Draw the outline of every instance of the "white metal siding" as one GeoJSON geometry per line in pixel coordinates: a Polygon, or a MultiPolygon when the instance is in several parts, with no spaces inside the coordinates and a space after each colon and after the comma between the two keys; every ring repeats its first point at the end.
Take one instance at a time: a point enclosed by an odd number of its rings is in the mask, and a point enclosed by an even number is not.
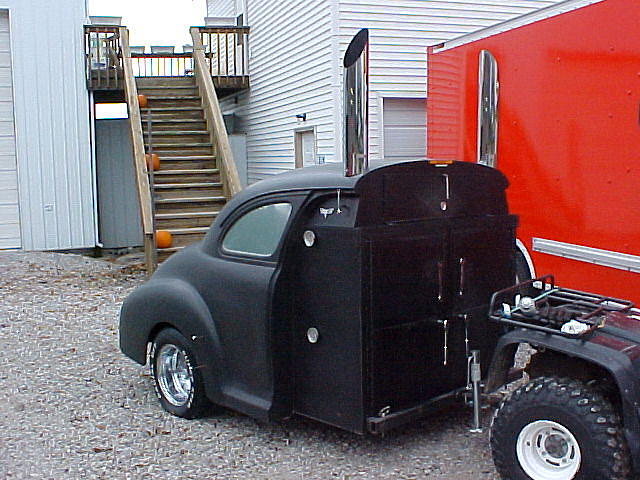
{"type": "Polygon", "coordinates": [[[223,101],[224,112],[237,114],[239,130],[247,133],[248,183],[294,167],[294,128],[316,127],[316,155],[319,161],[342,161],[342,76],[341,59],[352,36],[362,27],[370,28],[371,83],[369,139],[370,157],[374,160],[382,156],[384,130],[381,121],[383,99],[388,97],[413,98],[426,98],[426,47],[477,29],[482,28],[557,2],[546,0],[307,0],[208,0],[208,14],[214,16],[231,16],[244,12],[251,31],[249,38],[251,89],[236,100],[223,101]],[[307,114],[307,122],[296,121],[295,114],[307,114]]]}
{"type": "MultiPolygon", "coordinates": [[[[381,120],[383,97],[407,97],[426,98],[426,47],[493,24],[557,3],[551,0],[457,0],[448,1],[432,0],[334,0],[339,2],[339,35],[341,56],[353,35],[362,27],[370,28],[370,123],[369,150],[371,160],[379,159],[382,154],[382,137],[384,130],[381,120]]],[[[334,101],[341,101],[337,95],[334,101]]]]}
{"type": "Polygon", "coordinates": [[[301,127],[316,128],[316,157],[333,158],[335,149],[331,60],[332,17],[330,0],[309,0],[302,2],[295,0],[255,0],[248,2],[246,14],[250,26],[249,53],[250,90],[239,97],[238,102],[231,101],[223,102],[224,113],[233,112],[237,115],[240,131],[247,132],[248,182],[252,183],[266,176],[293,168],[295,155],[294,130],[301,127]],[[297,121],[296,115],[306,113],[306,122],[297,121]]]}
{"type": "Polygon", "coordinates": [[[11,26],[11,35],[15,108],[17,156],[23,248],[29,250],[62,249],[95,247],[93,193],[93,178],[90,149],[88,98],[85,80],[83,31],[86,15],[84,0],[66,0],[60,3],[47,0],[4,0],[0,5],[8,7],[11,26]]]}
{"type": "Polygon", "coordinates": [[[207,15],[215,17],[232,17],[236,16],[241,13],[241,4],[242,0],[208,0],[207,5],[207,15]]]}
{"type": "Polygon", "coordinates": [[[0,10],[0,248],[21,248],[21,243],[18,198],[17,164],[16,163],[13,106],[11,64],[11,54],[9,28],[9,18],[7,10],[0,10]]]}

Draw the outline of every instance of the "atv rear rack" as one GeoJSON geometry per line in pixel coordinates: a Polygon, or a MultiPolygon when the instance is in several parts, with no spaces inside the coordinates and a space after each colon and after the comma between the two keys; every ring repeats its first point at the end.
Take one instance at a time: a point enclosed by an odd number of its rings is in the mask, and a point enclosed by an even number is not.
{"type": "Polygon", "coordinates": [[[591,333],[605,324],[607,314],[611,312],[627,312],[635,306],[630,301],[563,288],[556,287],[553,275],[546,275],[513,286],[494,293],[491,299],[489,314],[490,319],[509,326],[530,329],[573,338],[591,333]]]}

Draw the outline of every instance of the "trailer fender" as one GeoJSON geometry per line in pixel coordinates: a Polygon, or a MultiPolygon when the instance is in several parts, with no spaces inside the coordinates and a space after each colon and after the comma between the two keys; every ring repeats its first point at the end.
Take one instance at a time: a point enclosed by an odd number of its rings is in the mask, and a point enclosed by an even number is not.
{"type": "Polygon", "coordinates": [[[633,461],[635,471],[640,473],[640,391],[632,363],[628,356],[623,353],[592,342],[578,340],[557,335],[549,335],[542,332],[530,331],[521,329],[512,331],[502,336],[498,343],[488,372],[485,390],[489,394],[507,383],[509,370],[513,364],[514,356],[519,344],[526,343],[537,349],[543,349],[594,365],[607,372],[614,382],[620,393],[624,431],[633,461]]]}
{"type": "Polygon", "coordinates": [[[195,288],[180,279],[160,279],[150,281],[130,294],[123,304],[120,315],[120,350],[142,366],[147,363],[147,346],[162,328],[171,327],[177,330],[190,341],[204,379],[206,395],[214,402],[220,397],[225,373],[221,344],[215,323],[207,305],[195,288]]]}
{"type": "Polygon", "coordinates": [[[520,239],[516,239],[516,251],[520,253],[525,263],[529,273],[531,279],[536,278],[535,266],[534,266],[532,258],[526,246],[520,239]]]}

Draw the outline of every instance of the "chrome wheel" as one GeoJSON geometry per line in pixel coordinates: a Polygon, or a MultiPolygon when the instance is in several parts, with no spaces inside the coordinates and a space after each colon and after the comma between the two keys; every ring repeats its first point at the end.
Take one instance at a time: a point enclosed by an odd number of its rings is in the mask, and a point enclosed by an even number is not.
{"type": "Polygon", "coordinates": [[[547,420],[539,420],[528,424],[521,430],[516,443],[516,454],[520,465],[526,474],[534,480],[569,480],[574,478],[580,468],[581,462],[581,452],[578,442],[570,431],[561,424],[547,420]]]}
{"type": "Polygon", "coordinates": [[[165,399],[174,406],[181,407],[186,405],[191,396],[194,382],[191,367],[184,350],[172,344],[167,343],[161,347],[156,356],[156,368],[157,382],[161,392],[165,399]]]}

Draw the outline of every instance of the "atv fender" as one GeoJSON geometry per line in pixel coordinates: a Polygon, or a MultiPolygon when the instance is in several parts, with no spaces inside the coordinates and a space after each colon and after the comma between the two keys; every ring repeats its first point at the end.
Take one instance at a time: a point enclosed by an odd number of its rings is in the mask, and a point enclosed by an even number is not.
{"type": "Polygon", "coordinates": [[[513,364],[514,355],[520,343],[527,343],[537,349],[543,348],[596,365],[608,372],[616,384],[620,393],[624,431],[633,461],[635,472],[640,472],[640,391],[632,363],[628,356],[621,352],[592,342],[529,330],[520,329],[509,332],[501,337],[496,347],[487,377],[485,392],[490,393],[507,383],[508,372],[513,364]]]}

